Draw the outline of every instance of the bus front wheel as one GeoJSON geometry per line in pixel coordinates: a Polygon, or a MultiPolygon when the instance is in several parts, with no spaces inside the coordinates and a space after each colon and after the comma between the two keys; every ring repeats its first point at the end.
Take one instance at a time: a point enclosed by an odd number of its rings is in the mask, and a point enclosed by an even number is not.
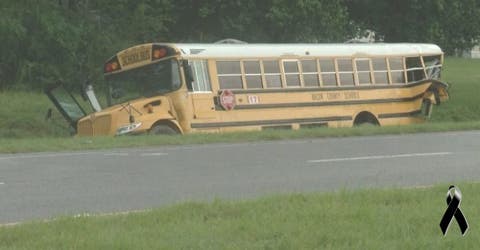
{"type": "Polygon", "coordinates": [[[158,135],[173,135],[178,134],[178,132],[170,126],[166,124],[157,124],[153,125],[149,132],[149,134],[158,135]]]}

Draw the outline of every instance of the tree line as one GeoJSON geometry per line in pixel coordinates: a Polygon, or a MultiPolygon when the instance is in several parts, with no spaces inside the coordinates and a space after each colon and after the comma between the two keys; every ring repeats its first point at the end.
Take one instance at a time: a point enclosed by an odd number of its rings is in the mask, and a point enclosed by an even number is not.
{"type": "Polygon", "coordinates": [[[70,84],[79,84],[89,79],[97,82],[102,80],[102,66],[105,60],[120,50],[133,45],[149,42],[212,42],[226,38],[233,38],[249,42],[277,43],[302,42],[309,43],[342,42],[358,36],[366,29],[375,31],[377,37],[386,42],[423,42],[439,44],[447,54],[468,49],[480,40],[480,0],[326,0],[118,0],[2,0],[0,4],[0,89],[40,89],[60,79],[70,84]]]}

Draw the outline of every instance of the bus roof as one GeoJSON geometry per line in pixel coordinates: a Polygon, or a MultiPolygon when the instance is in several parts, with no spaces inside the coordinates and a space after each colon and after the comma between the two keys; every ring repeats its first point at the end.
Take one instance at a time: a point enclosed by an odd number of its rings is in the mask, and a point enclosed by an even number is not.
{"type": "Polygon", "coordinates": [[[432,54],[443,54],[442,50],[436,45],[432,44],[402,43],[380,43],[358,44],[175,44],[162,44],[171,46],[179,50],[182,56],[186,58],[244,58],[279,57],[351,57],[399,56],[432,54]]]}

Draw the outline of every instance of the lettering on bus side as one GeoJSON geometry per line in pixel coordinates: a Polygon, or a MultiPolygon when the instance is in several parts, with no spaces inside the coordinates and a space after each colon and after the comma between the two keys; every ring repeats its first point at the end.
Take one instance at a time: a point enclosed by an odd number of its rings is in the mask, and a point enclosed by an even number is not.
{"type": "Polygon", "coordinates": [[[346,100],[359,99],[360,99],[359,94],[359,92],[357,91],[351,91],[349,92],[344,92],[344,97],[346,100]]]}
{"type": "Polygon", "coordinates": [[[318,93],[312,94],[312,100],[316,101],[320,101],[343,100],[351,100],[360,99],[360,96],[358,91],[349,91],[347,92],[334,92],[322,93],[318,93]]]}
{"type": "Polygon", "coordinates": [[[312,94],[312,100],[317,101],[322,101],[324,100],[324,96],[323,93],[319,93],[315,94],[312,94]]]}
{"type": "Polygon", "coordinates": [[[336,100],[340,99],[341,95],[341,93],[337,92],[331,92],[327,93],[327,100],[336,100]]]}

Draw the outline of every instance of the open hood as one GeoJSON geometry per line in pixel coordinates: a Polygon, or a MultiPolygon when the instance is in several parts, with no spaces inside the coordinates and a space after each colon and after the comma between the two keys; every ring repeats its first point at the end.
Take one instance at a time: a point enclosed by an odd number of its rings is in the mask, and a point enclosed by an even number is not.
{"type": "Polygon", "coordinates": [[[46,94],[69,124],[76,130],[77,128],[77,121],[88,114],[85,111],[79,103],[69,91],[61,84],[48,88],[45,91],[46,94]]]}

